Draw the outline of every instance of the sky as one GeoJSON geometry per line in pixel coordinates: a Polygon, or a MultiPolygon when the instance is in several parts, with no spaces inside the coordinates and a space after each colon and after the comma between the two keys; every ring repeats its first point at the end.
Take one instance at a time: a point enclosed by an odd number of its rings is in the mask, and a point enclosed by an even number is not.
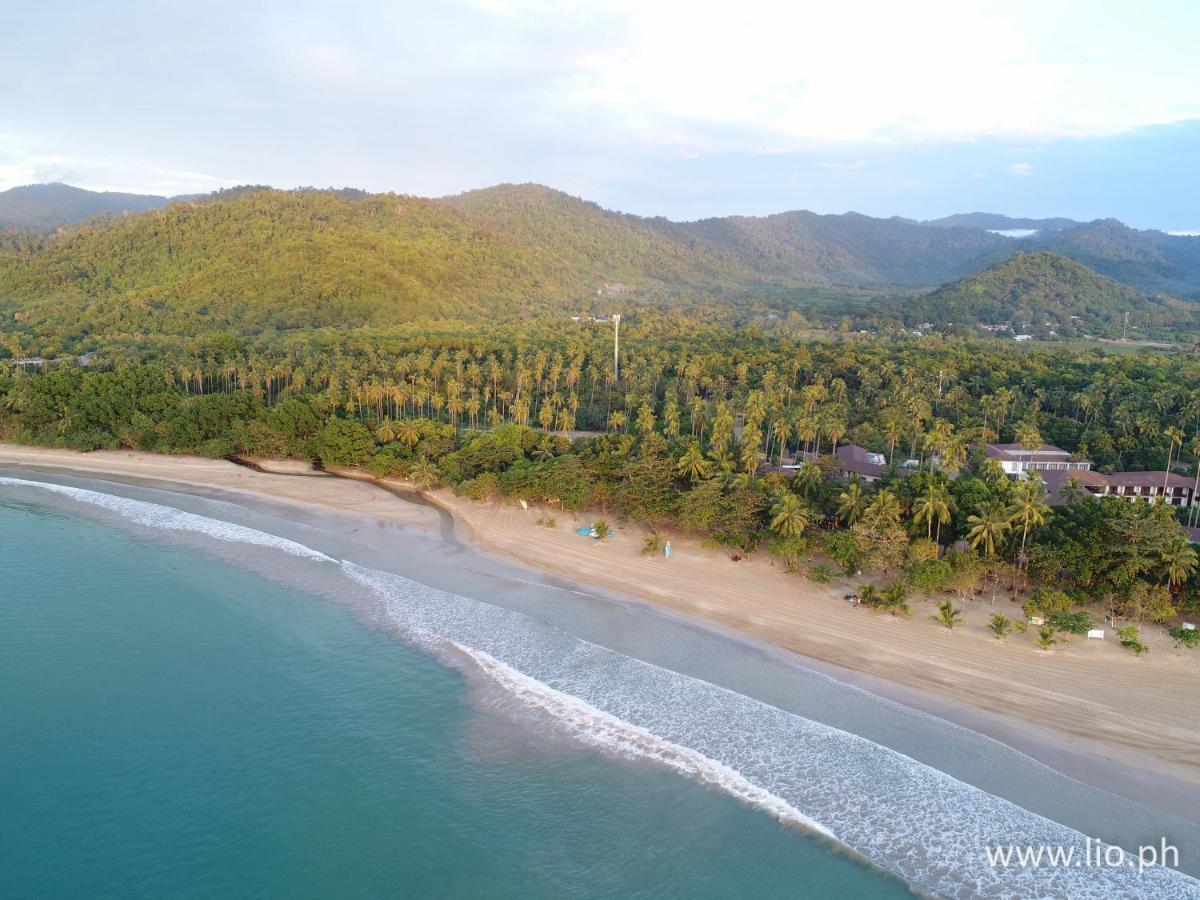
{"type": "Polygon", "coordinates": [[[7,83],[0,93],[0,187],[58,180],[93,189],[178,195],[249,183],[279,186],[340,186],[438,196],[502,182],[537,181],[624,211],[681,219],[805,209],[925,218],[979,210],[1023,216],[1115,217],[1137,227],[1200,230],[1200,52],[1200,4],[1191,0],[923,0],[711,3],[702,0],[465,0],[121,2],[61,1],[0,9],[0,51],[7,83]]]}

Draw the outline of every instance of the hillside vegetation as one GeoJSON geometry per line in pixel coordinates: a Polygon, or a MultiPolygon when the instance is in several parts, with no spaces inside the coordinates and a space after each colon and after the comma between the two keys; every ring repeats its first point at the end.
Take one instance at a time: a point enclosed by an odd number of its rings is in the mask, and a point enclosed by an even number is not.
{"type": "MultiPolygon", "coordinates": [[[[938,227],[903,220],[793,212],[759,218],[733,217],[682,223],[617,213],[539,185],[502,185],[436,200],[346,189],[281,191],[258,187],[237,188],[132,215],[101,217],[51,235],[10,232],[0,237],[0,331],[23,334],[57,347],[83,346],[98,335],[142,336],[381,326],[432,318],[512,318],[541,312],[683,309],[694,315],[752,318],[798,310],[823,323],[836,322],[844,315],[905,322],[1025,319],[1043,329],[1080,325],[1108,334],[1127,310],[1141,316],[1137,325],[1152,331],[1194,325],[1192,305],[1133,291],[1060,256],[1032,253],[1011,257],[1023,247],[1045,248],[1050,241],[1016,242],[978,228],[938,227]],[[921,299],[915,294],[963,276],[969,277],[921,299]],[[888,304],[882,298],[902,290],[906,296],[888,304]]],[[[1146,259],[1157,238],[1151,233],[1094,223],[1057,233],[1055,242],[1073,236],[1075,252],[1099,254],[1125,273],[1156,271],[1146,259]],[[1129,231],[1143,250],[1117,253],[1129,231]]],[[[1182,238],[1181,250],[1160,254],[1160,267],[1186,257],[1196,239],[1182,238]]]]}
{"type": "Polygon", "coordinates": [[[1104,335],[1121,334],[1125,313],[1130,313],[1130,324],[1144,334],[1196,325],[1200,320],[1200,307],[1171,297],[1151,296],[1098,274],[1082,264],[1056,253],[1039,252],[1022,254],[921,297],[904,301],[905,319],[911,323],[926,321],[940,325],[1012,322],[1014,330],[1038,334],[1085,332],[1104,335]]]}

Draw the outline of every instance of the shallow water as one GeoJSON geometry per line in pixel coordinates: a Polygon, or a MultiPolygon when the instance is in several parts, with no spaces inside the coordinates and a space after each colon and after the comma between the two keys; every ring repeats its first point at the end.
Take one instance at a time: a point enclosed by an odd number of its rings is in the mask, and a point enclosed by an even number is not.
{"type": "MultiPolygon", "coordinates": [[[[118,773],[94,770],[79,731],[106,705],[125,711],[104,735],[127,752],[112,793],[139,803],[91,808],[99,819],[76,823],[77,814],[44,816],[51,827],[67,825],[75,844],[152,819],[141,806],[157,797],[190,798],[191,772],[204,772],[187,828],[154,828],[166,859],[190,848],[206,858],[191,884],[207,894],[205,869],[238,841],[213,841],[212,830],[260,817],[241,801],[286,796],[286,804],[260,813],[312,853],[270,853],[279,844],[251,823],[241,853],[279,863],[273,880],[246,893],[329,893],[341,873],[318,885],[300,872],[360,870],[363,852],[383,867],[345,879],[351,893],[513,893],[529,885],[556,895],[723,896],[743,890],[751,878],[758,894],[887,895],[904,889],[808,831],[820,833],[925,890],[950,895],[994,894],[1196,896],[1197,882],[1172,873],[999,871],[983,861],[981,842],[1072,843],[1082,835],[896,750],[936,734],[949,771],[971,767],[963,747],[985,748],[1001,760],[1007,748],[832,683],[800,710],[784,708],[636,658],[671,654],[632,651],[675,628],[623,609],[604,620],[604,604],[556,600],[557,617],[548,615],[546,590],[494,576],[469,555],[456,559],[453,593],[428,586],[448,574],[426,571],[436,553],[416,536],[388,534],[399,564],[426,582],[341,559],[353,542],[348,535],[307,533],[303,521],[268,531],[244,523],[229,529],[211,513],[235,512],[203,500],[204,516],[119,497],[16,485],[0,480],[20,500],[0,513],[0,575],[39,599],[35,605],[5,592],[0,665],[13,670],[0,687],[0,708],[57,731],[62,758],[31,751],[0,770],[24,774],[13,785],[67,783],[60,773],[82,771],[72,788],[86,794],[118,773]],[[312,782],[321,819],[373,822],[381,839],[331,840],[306,806],[312,782]],[[159,728],[217,751],[221,777],[212,777],[210,756],[160,766],[159,750],[191,757],[191,741],[162,741],[159,728]],[[115,658],[121,683],[89,679],[58,695],[56,671],[103,671],[115,658]],[[441,836],[423,844],[408,832],[413,821],[441,836]],[[78,512],[115,517],[121,531],[76,516],[78,512]],[[502,857],[514,868],[501,877],[488,861],[502,857]],[[411,643],[400,642],[363,623],[390,628],[411,643]],[[177,690],[187,702],[161,702],[177,690]]],[[[61,841],[50,839],[20,856],[40,860],[61,841]]],[[[142,890],[135,880],[109,883],[127,894],[142,890]]],[[[1106,799],[1074,790],[1083,808],[1106,799]]],[[[261,515],[241,510],[241,522],[266,525],[261,515]]],[[[128,858],[110,874],[130,877],[128,858]]],[[[151,879],[151,893],[173,890],[151,879]]],[[[230,891],[223,872],[212,883],[230,891]]]]}

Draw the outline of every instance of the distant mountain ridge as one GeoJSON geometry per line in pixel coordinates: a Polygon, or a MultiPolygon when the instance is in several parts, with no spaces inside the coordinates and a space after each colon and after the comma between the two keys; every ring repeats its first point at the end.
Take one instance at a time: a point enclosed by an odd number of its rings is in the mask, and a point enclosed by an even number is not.
{"type": "Polygon", "coordinates": [[[921,224],[937,227],[956,227],[975,228],[993,231],[1014,231],[1018,230],[1049,231],[1059,231],[1079,226],[1084,223],[1068,218],[1016,218],[1005,215],[981,212],[956,214],[933,220],[925,220],[921,224]]]}
{"type": "MultiPolygon", "coordinates": [[[[1144,309],[1167,322],[1189,322],[1187,304],[1157,295],[1200,296],[1200,238],[1134,230],[1105,219],[1018,241],[977,227],[795,211],[762,217],[737,216],[680,222],[621,213],[537,184],[507,184],[435,199],[343,189],[282,191],[250,185],[172,202],[142,212],[95,218],[50,234],[0,234],[0,326],[61,322],[65,337],[95,328],[134,333],[190,333],[215,326],[235,329],[333,327],[396,323],[424,316],[507,315],[588,307],[606,283],[624,286],[602,303],[635,306],[683,303],[695,308],[729,308],[730,304],[808,309],[814,304],[904,294],[912,312],[927,307],[913,294],[955,281],[957,294],[935,292],[936,303],[973,301],[962,280],[984,272],[981,290],[995,308],[1018,301],[1012,291],[1029,293],[1051,321],[1107,322],[1116,311],[1144,309]],[[1036,260],[1050,254],[1079,266],[1070,269],[1036,260]]],[[[1003,223],[1049,221],[1005,219],[1003,223]]]]}
{"type": "Polygon", "coordinates": [[[0,229],[40,230],[44,231],[78,223],[97,215],[139,212],[164,206],[169,202],[166,197],[128,193],[90,191],[60,183],[19,186],[0,192],[0,229]]]}

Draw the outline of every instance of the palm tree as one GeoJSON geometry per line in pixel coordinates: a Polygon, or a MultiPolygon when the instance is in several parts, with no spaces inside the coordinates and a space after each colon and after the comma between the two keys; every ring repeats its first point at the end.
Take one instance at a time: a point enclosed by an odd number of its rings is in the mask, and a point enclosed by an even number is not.
{"type": "Polygon", "coordinates": [[[543,462],[553,457],[554,453],[553,442],[550,436],[546,434],[539,442],[531,454],[534,459],[543,462]]]}
{"type": "Polygon", "coordinates": [[[994,556],[997,546],[1011,528],[1005,508],[999,501],[994,500],[978,504],[976,513],[968,517],[967,523],[970,527],[966,536],[972,549],[979,549],[981,544],[987,557],[994,556]]]}
{"type": "Polygon", "coordinates": [[[867,583],[860,586],[858,591],[860,603],[872,607],[879,605],[883,597],[873,584],[867,583]]]}
{"type": "Polygon", "coordinates": [[[421,438],[421,430],[419,424],[412,420],[404,420],[399,423],[395,430],[397,440],[410,450],[414,448],[421,438]]]}
{"type": "Polygon", "coordinates": [[[1017,441],[1022,450],[1028,453],[1039,449],[1042,445],[1042,438],[1038,429],[1032,419],[1028,419],[1019,426],[1016,433],[1017,441]]]}
{"type": "Polygon", "coordinates": [[[1042,627],[1036,640],[1037,645],[1041,648],[1043,654],[1052,646],[1060,642],[1054,637],[1055,633],[1052,627],[1046,626],[1042,627]]]}
{"type": "Polygon", "coordinates": [[[822,482],[822,473],[820,467],[811,461],[805,461],[798,468],[793,478],[793,484],[806,499],[822,482]]]}
{"type": "Polygon", "coordinates": [[[711,462],[704,457],[698,441],[693,440],[684,454],[677,463],[676,470],[679,475],[686,478],[693,484],[700,480],[707,478],[711,470],[711,462]]]}
{"type": "Polygon", "coordinates": [[[439,478],[438,468],[430,461],[422,455],[409,470],[409,477],[419,490],[427,490],[437,485],[439,478]]]}
{"type": "Polygon", "coordinates": [[[1040,479],[1028,478],[1017,482],[1013,501],[1008,508],[1009,522],[1014,525],[1020,524],[1022,529],[1021,555],[1023,558],[1029,531],[1033,528],[1044,524],[1046,515],[1051,510],[1043,501],[1040,479]]]}
{"type": "Polygon", "coordinates": [[[952,630],[955,626],[961,622],[963,617],[960,609],[955,609],[950,600],[943,600],[938,607],[938,613],[931,617],[932,620],[942,625],[948,630],[952,630]]]}
{"type": "Polygon", "coordinates": [[[617,410],[611,413],[608,424],[610,431],[620,432],[627,422],[627,417],[624,412],[617,410]]]}
{"type": "Polygon", "coordinates": [[[851,481],[845,491],[841,492],[837,498],[839,502],[837,513],[839,520],[848,526],[853,526],[861,516],[866,504],[860,485],[857,481],[851,481]]]}
{"type": "Polygon", "coordinates": [[[592,524],[592,531],[595,537],[601,540],[605,540],[611,533],[607,521],[603,519],[597,519],[592,524]]]}
{"type": "Polygon", "coordinates": [[[381,443],[391,443],[395,438],[395,431],[390,420],[386,418],[378,425],[375,433],[376,439],[381,443]]]}
{"type": "Polygon", "coordinates": [[[776,494],[776,498],[771,508],[770,529],[782,537],[799,537],[808,525],[808,512],[799,498],[792,492],[782,489],[776,494]]]}
{"type": "Polygon", "coordinates": [[[995,636],[997,640],[1005,639],[1013,627],[1013,623],[1004,615],[1000,613],[995,613],[989,619],[988,626],[995,636]]]}
{"type": "Polygon", "coordinates": [[[894,525],[899,523],[900,517],[900,508],[898,499],[894,493],[886,489],[880,491],[868,506],[865,515],[875,521],[894,525]]]}
{"type": "Polygon", "coordinates": [[[933,540],[933,523],[936,518],[938,530],[937,540],[940,544],[940,527],[950,520],[954,502],[950,496],[945,483],[931,478],[927,483],[925,491],[916,501],[913,506],[913,520],[919,524],[922,520],[927,523],[927,538],[933,540]]]}
{"type": "Polygon", "coordinates": [[[1184,437],[1183,432],[1177,427],[1173,425],[1165,430],[1164,435],[1168,440],[1168,455],[1166,469],[1164,473],[1163,492],[1163,498],[1166,499],[1173,454],[1175,447],[1182,444],[1184,437]]]}
{"type": "Polygon", "coordinates": [[[1162,552],[1161,557],[1168,585],[1173,588],[1178,587],[1197,571],[1197,554],[1195,550],[1182,535],[1176,535],[1162,552]]]}

